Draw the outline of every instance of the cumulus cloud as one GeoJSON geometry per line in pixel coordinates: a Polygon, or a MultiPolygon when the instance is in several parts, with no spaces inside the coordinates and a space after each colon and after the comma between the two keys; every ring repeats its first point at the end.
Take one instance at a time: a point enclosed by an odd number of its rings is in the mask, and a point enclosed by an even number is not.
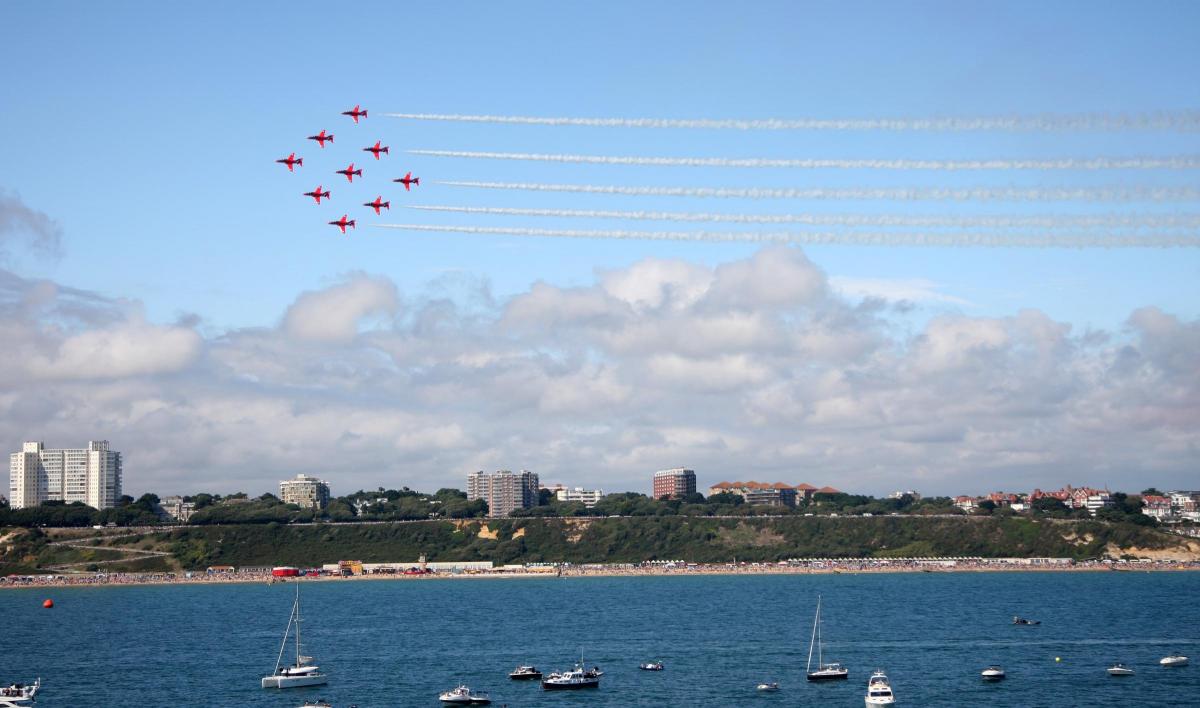
{"type": "Polygon", "coordinates": [[[847,300],[798,247],[776,247],[716,267],[654,258],[598,273],[594,283],[573,288],[541,283],[498,303],[481,282],[404,299],[386,276],[355,273],[324,289],[301,293],[274,326],[202,335],[193,316],[166,325],[147,322],[138,304],[0,272],[0,335],[8,348],[0,376],[0,433],[12,450],[23,438],[70,446],[103,436],[124,452],[129,491],[267,491],[295,472],[319,473],[340,493],[383,485],[431,489],[464,485],[465,473],[482,468],[529,468],[548,481],[646,491],[652,470],[677,464],[697,468],[702,485],[726,478],[802,481],[876,493],[914,486],[926,493],[976,492],[1086,483],[1126,488],[1186,486],[1197,468],[1195,426],[1200,414],[1200,325],[1152,307],[1134,311],[1119,332],[1079,331],[1034,309],[994,318],[939,313],[914,333],[889,321],[891,309],[847,300]]]}
{"type": "Polygon", "coordinates": [[[345,342],[355,338],[364,319],[377,315],[394,316],[399,308],[399,296],[396,286],[388,279],[356,273],[347,277],[343,282],[323,290],[306,292],[300,295],[288,309],[283,318],[283,330],[297,339],[328,342],[345,342]]]}

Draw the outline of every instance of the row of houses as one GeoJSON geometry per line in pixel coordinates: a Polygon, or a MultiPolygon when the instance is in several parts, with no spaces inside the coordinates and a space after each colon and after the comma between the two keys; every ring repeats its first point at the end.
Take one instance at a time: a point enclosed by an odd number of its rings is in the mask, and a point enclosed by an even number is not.
{"type": "Polygon", "coordinates": [[[1016,493],[994,492],[985,496],[957,496],[954,500],[955,506],[967,512],[975,511],[983,502],[988,501],[998,507],[1006,507],[1019,512],[1030,508],[1035,501],[1046,498],[1058,500],[1071,509],[1087,509],[1093,516],[1101,509],[1114,505],[1110,490],[1085,487],[1076,488],[1068,485],[1058,490],[1047,492],[1037,489],[1030,493],[1016,493]]]}
{"type": "Polygon", "coordinates": [[[805,483],[793,486],[782,482],[768,483],[753,481],[741,481],[727,482],[723,481],[709,487],[708,496],[725,493],[740,496],[747,504],[758,505],[795,507],[799,503],[809,501],[814,494],[837,494],[841,492],[830,486],[818,487],[805,483]]]}
{"type": "MultiPolygon", "coordinates": [[[[959,496],[954,499],[955,506],[967,512],[975,511],[985,501],[990,501],[997,507],[1007,507],[1019,512],[1028,509],[1039,499],[1056,499],[1070,509],[1085,509],[1094,516],[1099,511],[1114,504],[1112,493],[1107,489],[1084,487],[1076,488],[1068,485],[1060,489],[1048,492],[1037,489],[1028,494],[1016,493],[994,492],[985,496],[959,496]]],[[[1186,519],[1200,522],[1200,491],[1177,491],[1161,495],[1142,495],[1143,513],[1161,520],[1186,519]]]]}

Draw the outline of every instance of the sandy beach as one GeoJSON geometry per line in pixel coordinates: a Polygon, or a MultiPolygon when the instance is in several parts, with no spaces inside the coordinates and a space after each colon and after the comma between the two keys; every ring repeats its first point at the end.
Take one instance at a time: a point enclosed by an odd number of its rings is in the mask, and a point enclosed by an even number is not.
{"type": "Polygon", "coordinates": [[[852,559],[778,564],[667,564],[661,563],[631,564],[591,564],[438,572],[416,575],[397,573],[367,573],[347,576],[325,573],[283,578],[262,572],[217,572],[199,571],[175,573],[98,573],[15,575],[0,578],[0,589],[71,587],[101,587],[143,585],[183,585],[251,583],[394,581],[433,581],[440,580],[614,577],[673,577],[695,575],[791,575],[838,574],[1040,572],[1159,572],[1200,570],[1200,561],[1094,561],[1074,562],[1067,559],[908,560],[852,559]]]}

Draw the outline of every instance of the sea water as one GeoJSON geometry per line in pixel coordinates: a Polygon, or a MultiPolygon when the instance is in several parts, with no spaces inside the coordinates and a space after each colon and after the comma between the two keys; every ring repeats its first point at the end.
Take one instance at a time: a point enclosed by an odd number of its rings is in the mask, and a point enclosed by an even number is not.
{"type": "Polygon", "coordinates": [[[1011,572],[419,580],[301,582],[304,648],[330,676],[328,686],[281,691],[260,689],[260,677],[273,669],[294,597],[295,583],[55,588],[0,591],[0,682],[44,680],[36,706],[246,706],[295,707],[320,697],[336,706],[438,706],[437,695],[461,683],[490,692],[495,706],[862,706],[868,675],[881,668],[891,679],[899,706],[1200,706],[1200,572],[1011,572]],[[544,671],[568,669],[581,657],[605,671],[599,690],[545,693],[537,682],[511,682],[506,674],[519,664],[534,664],[544,671]],[[850,667],[849,681],[807,684],[805,670],[817,596],[822,595],[824,658],[850,667]],[[991,663],[1004,666],[1009,678],[994,685],[982,682],[978,673],[991,663]],[[1192,656],[1194,665],[1173,669],[1159,667],[1158,658],[1176,652],[1192,656]],[[1137,670],[1133,677],[1111,678],[1104,670],[1117,660],[1137,670]],[[779,681],[779,693],[761,694],[754,689],[762,681],[779,681]],[[638,664],[662,660],[664,672],[639,671],[638,664]],[[1039,626],[1013,626],[1013,615],[1040,620],[1039,626]],[[41,607],[48,596],[56,602],[52,610],[41,607]]]}

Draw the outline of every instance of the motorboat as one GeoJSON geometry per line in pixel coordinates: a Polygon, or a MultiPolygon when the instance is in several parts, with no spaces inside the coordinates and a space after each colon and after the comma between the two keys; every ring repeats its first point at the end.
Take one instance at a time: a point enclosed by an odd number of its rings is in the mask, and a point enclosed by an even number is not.
{"type": "Polygon", "coordinates": [[[593,666],[592,668],[583,670],[586,677],[598,678],[604,675],[604,671],[597,666],[593,666]]]}
{"type": "Polygon", "coordinates": [[[1018,616],[1014,616],[1012,624],[1017,625],[1028,625],[1026,626],[1040,625],[1040,621],[1023,618],[1018,616]]]}
{"type": "Polygon", "coordinates": [[[876,670],[869,679],[865,701],[866,708],[871,708],[875,706],[889,706],[895,703],[894,695],[888,678],[883,671],[876,670]]]}
{"type": "Polygon", "coordinates": [[[518,667],[509,674],[509,678],[515,680],[533,680],[542,678],[542,672],[532,665],[523,665],[518,667]]]}
{"type": "Polygon", "coordinates": [[[982,671],[981,676],[984,681],[999,681],[1006,678],[1006,673],[1002,667],[994,665],[992,665],[982,671]]]}
{"type": "Polygon", "coordinates": [[[299,586],[297,583],[295,599],[282,642],[274,671],[271,675],[262,677],[261,682],[262,688],[276,688],[280,689],[324,685],[328,683],[328,675],[321,673],[318,666],[312,663],[313,657],[303,655],[302,650],[300,626],[301,622],[299,586]],[[288,666],[283,665],[283,657],[293,625],[295,629],[295,662],[288,666]]]}
{"type": "Polygon", "coordinates": [[[650,671],[661,671],[665,668],[661,660],[656,662],[651,662],[640,664],[639,667],[641,670],[650,671]]]}
{"type": "Polygon", "coordinates": [[[439,695],[439,700],[444,703],[459,705],[482,705],[491,704],[490,696],[485,692],[472,691],[467,685],[461,685],[451,690],[443,693],[439,695]]]}
{"type": "Polygon", "coordinates": [[[1189,660],[1187,656],[1179,655],[1172,655],[1160,659],[1159,664],[1165,667],[1175,667],[1186,666],[1189,660]]]}
{"type": "Polygon", "coordinates": [[[813,681],[848,679],[848,669],[839,663],[824,663],[823,658],[823,644],[821,636],[821,597],[819,596],[815,615],[806,671],[807,679],[813,681]],[[814,645],[816,646],[818,661],[817,668],[813,671],[812,662],[814,645]]]}
{"type": "Polygon", "coordinates": [[[1121,663],[1117,663],[1107,669],[1107,673],[1111,676],[1131,676],[1135,674],[1135,671],[1121,663]]]}
{"type": "Polygon", "coordinates": [[[580,663],[571,671],[553,673],[543,678],[540,684],[544,690],[574,690],[592,688],[599,688],[600,675],[585,671],[580,663]]]}
{"type": "Polygon", "coordinates": [[[776,692],[780,690],[780,685],[776,682],[765,682],[757,685],[756,690],[763,692],[776,692]]]}
{"type": "MultiPolygon", "coordinates": [[[[0,700],[15,706],[19,706],[32,702],[42,685],[39,677],[31,684],[14,683],[4,687],[0,687],[0,700]]],[[[0,702],[0,706],[4,706],[6,703],[0,702]]]]}
{"type": "Polygon", "coordinates": [[[333,708],[332,704],[318,699],[317,701],[304,703],[304,704],[298,708],[333,708]]]}

